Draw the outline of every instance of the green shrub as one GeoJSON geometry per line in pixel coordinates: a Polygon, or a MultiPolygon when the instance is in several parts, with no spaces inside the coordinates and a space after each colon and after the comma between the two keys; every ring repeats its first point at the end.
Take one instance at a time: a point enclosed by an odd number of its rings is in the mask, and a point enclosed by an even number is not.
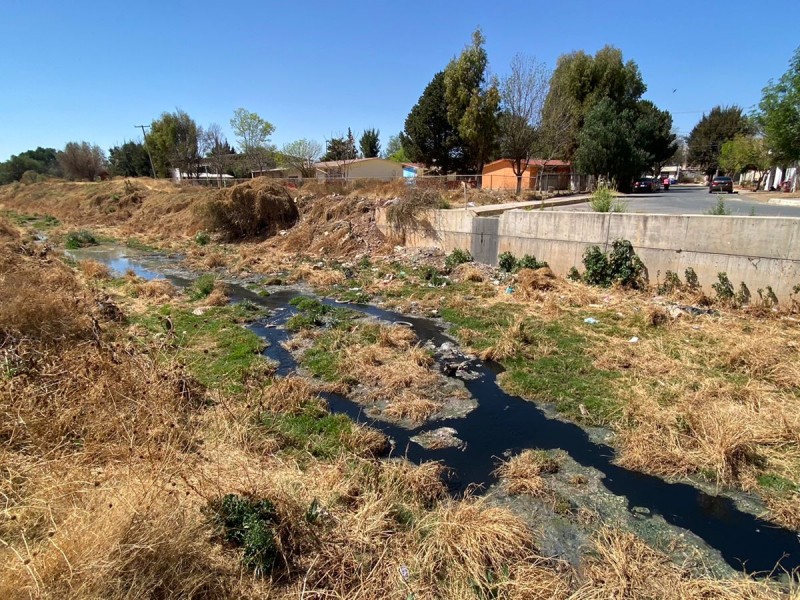
{"type": "Polygon", "coordinates": [[[770,308],[776,306],[778,303],[778,299],[772,287],[768,285],[765,290],[759,289],[757,290],[761,303],[761,305],[770,308]]]}
{"type": "Polygon", "coordinates": [[[89,230],[80,230],[82,231],[72,232],[67,234],[65,242],[65,247],[68,249],[76,249],[95,245],[99,244],[94,235],[89,230]]]}
{"type": "Polygon", "coordinates": [[[618,239],[613,242],[611,252],[607,254],[603,253],[598,246],[591,246],[584,251],[583,262],[586,270],[582,279],[588,284],[608,287],[616,283],[628,288],[641,289],[646,286],[646,269],[640,258],[636,255],[629,240],[618,239]]]}
{"type": "Polygon", "coordinates": [[[696,273],[692,267],[687,267],[684,272],[685,280],[686,287],[691,291],[696,291],[700,289],[699,279],[696,273]]]}
{"type": "Polygon", "coordinates": [[[455,249],[451,253],[445,260],[445,265],[449,271],[460,265],[474,260],[469,251],[460,249],[455,249]]]}
{"type": "MultiPolygon", "coordinates": [[[[751,299],[751,293],[749,289],[743,281],[740,283],[739,290],[735,296],[735,301],[736,305],[741,306],[749,303],[751,299]]],[[[761,296],[761,290],[759,290],[759,296],[761,296]]]]}
{"type": "Polygon", "coordinates": [[[259,575],[270,573],[277,565],[280,558],[275,528],[280,523],[274,504],[267,499],[259,500],[251,499],[234,494],[228,494],[217,503],[214,520],[223,533],[227,542],[242,550],[242,561],[245,566],[253,570],[259,575]]]}
{"type": "Polygon", "coordinates": [[[582,281],[583,278],[578,270],[574,265],[573,267],[571,267],[567,275],[567,278],[572,281],[582,281]]]}
{"type": "Polygon", "coordinates": [[[324,304],[317,299],[303,296],[299,296],[291,300],[289,304],[297,308],[299,312],[292,316],[287,322],[286,326],[289,331],[299,331],[303,329],[309,329],[317,327],[328,326],[333,327],[347,321],[352,318],[353,312],[344,308],[335,308],[324,304]]]}
{"type": "Polygon", "coordinates": [[[731,211],[726,206],[722,198],[718,198],[716,205],[709,209],[706,213],[707,215],[720,216],[726,216],[731,215],[731,211]]]}
{"type": "Polygon", "coordinates": [[[733,285],[725,272],[718,272],[718,282],[711,285],[717,296],[717,300],[730,303],[734,300],[735,294],[733,285]]]}
{"type": "Polygon", "coordinates": [[[195,234],[194,239],[195,243],[201,246],[204,246],[210,243],[211,239],[210,235],[204,231],[200,231],[195,234]]]}
{"type": "Polygon", "coordinates": [[[533,256],[526,254],[517,262],[517,270],[525,268],[532,269],[537,269],[545,267],[550,267],[548,263],[544,261],[538,261],[535,256],[533,256]]]}
{"type": "Polygon", "coordinates": [[[624,201],[617,198],[614,193],[614,189],[605,183],[601,183],[594,192],[589,202],[591,209],[595,212],[600,212],[604,213],[613,212],[625,212],[627,206],[624,201]]]}
{"type": "Polygon", "coordinates": [[[500,269],[508,273],[513,272],[516,268],[517,264],[517,260],[511,252],[507,251],[500,254],[498,258],[498,264],[500,269]]]}
{"type": "Polygon", "coordinates": [[[205,274],[199,276],[188,289],[188,293],[191,300],[199,300],[208,297],[213,290],[216,282],[216,277],[212,274],[205,274]]]}
{"type": "Polygon", "coordinates": [[[677,273],[670,270],[666,270],[665,277],[663,284],[659,284],[658,291],[659,294],[668,294],[675,291],[679,291],[684,287],[677,273]]]}

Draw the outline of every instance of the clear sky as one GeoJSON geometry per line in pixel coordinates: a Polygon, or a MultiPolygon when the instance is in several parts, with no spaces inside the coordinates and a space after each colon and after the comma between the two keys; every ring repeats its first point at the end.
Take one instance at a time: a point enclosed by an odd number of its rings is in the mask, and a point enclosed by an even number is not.
{"type": "Polygon", "coordinates": [[[307,0],[303,2],[172,0],[90,1],[0,0],[0,160],[38,146],[61,148],[66,142],[85,140],[106,148],[140,136],[134,126],[149,123],[163,112],[181,107],[201,125],[218,122],[234,144],[228,121],[237,106],[252,110],[277,126],[272,141],[279,145],[303,137],[322,141],[352,129],[356,136],[367,127],[380,128],[382,144],[401,130],[406,116],[434,74],[467,44],[476,25],[483,29],[492,72],[502,76],[515,52],[533,55],[553,68],[558,55],[580,49],[592,53],[610,43],[638,64],[649,91],[644,96],[672,113],[677,131],[686,135],[703,114],[716,104],[737,104],[748,110],[758,102],[764,84],[786,71],[790,57],[800,42],[796,26],[797,0],[660,2],[571,0],[518,2],[408,2],[307,0]]]}

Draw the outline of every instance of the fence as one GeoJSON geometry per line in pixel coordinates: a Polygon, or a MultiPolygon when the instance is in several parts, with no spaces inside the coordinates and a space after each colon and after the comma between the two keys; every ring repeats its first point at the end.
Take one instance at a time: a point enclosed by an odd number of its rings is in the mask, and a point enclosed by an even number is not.
{"type": "MultiPolygon", "coordinates": [[[[342,192],[370,188],[393,182],[428,189],[445,191],[460,190],[464,188],[474,189],[516,191],[517,176],[509,175],[452,174],[439,176],[349,178],[345,177],[320,178],[282,177],[267,177],[292,189],[300,189],[310,186],[321,186],[331,192],[342,192]]],[[[573,173],[554,173],[531,177],[523,177],[522,191],[527,193],[534,192],[552,193],[561,192],[579,192],[591,190],[594,184],[594,177],[573,173]]],[[[217,178],[212,175],[207,177],[182,179],[181,183],[185,185],[215,187],[227,187],[252,180],[248,179],[217,178]]]]}

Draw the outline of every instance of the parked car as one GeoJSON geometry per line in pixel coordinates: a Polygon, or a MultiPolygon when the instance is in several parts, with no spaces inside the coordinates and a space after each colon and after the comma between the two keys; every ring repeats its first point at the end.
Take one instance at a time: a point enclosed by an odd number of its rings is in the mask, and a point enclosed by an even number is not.
{"type": "Polygon", "coordinates": [[[709,193],[712,193],[716,191],[722,192],[733,193],[733,181],[731,177],[722,176],[718,176],[713,178],[709,185],[709,193]]]}
{"type": "Polygon", "coordinates": [[[653,179],[652,177],[641,177],[633,182],[633,192],[657,192],[661,187],[657,179],[653,179]]]}

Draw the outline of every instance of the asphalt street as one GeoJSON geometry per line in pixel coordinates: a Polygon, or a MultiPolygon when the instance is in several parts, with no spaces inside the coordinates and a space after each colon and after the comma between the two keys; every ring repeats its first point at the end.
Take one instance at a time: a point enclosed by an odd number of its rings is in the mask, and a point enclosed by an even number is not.
{"type": "MultiPolygon", "coordinates": [[[[626,213],[675,214],[706,214],[715,204],[721,198],[733,216],[785,217],[800,217],[800,207],[771,205],[749,199],[736,193],[732,194],[720,193],[708,194],[708,187],[693,185],[677,185],[655,193],[629,194],[620,197],[627,204],[626,213]]],[[[552,208],[557,211],[591,211],[587,203],[552,208]]],[[[776,197],[781,195],[776,191],[776,197]]]]}

